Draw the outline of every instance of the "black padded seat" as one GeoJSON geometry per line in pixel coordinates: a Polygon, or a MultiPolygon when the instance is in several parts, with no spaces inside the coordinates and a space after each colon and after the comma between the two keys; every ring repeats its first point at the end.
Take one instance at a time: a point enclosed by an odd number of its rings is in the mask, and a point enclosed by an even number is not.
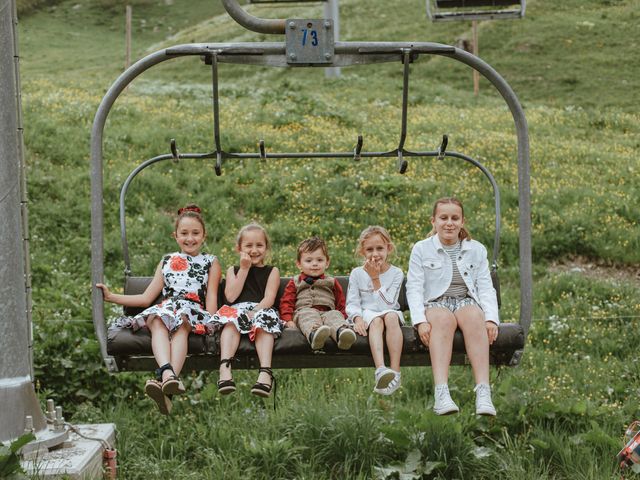
{"type": "MultiPolygon", "coordinates": [[[[354,345],[347,351],[340,350],[332,339],[328,339],[324,349],[318,352],[312,351],[304,335],[298,329],[287,329],[275,340],[272,367],[277,368],[319,368],[364,367],[374,366],[367,338],[359,335],[354,345]]],[[[126,328],[113,327],[108,328],[107,351],[114,358],[120,370],[152,370],[156,367],[151,348],[151,338],[147,329],[141,329],[136,332],[126,328]]],[[[499,326],[499,336],[490,349],[490,363],[495,364],[513,365],[517,364],[524,348],[525,338],[523,329],[519,324],[504,323],[499,326]]],[[[219,365],[219,335],[200,335],[190,334],[189,339],[188,355],[185,365],[185,370],[196,370],[217,369],[219,365]]],[[[401,366],[430,365],[428,350],[420,341],[413,326],[405,325],[402,329],[404,340],[401,366]]],[[[239,360],[233,368],[259,368],[259,363],[254,345],[243,335],[236,355],[239,360]]],[[[461,332],[457,330],[454,339],[452,364],[468,364],[465,352],[464,340],[461,332]]],[[[129,277],[125,284],[125,294],[142,293],[151,281],[151,277],[129,277]]],[[[404,283],[400,293],[399,302],[403,311],[408,311],[405,287],[404,283]]],[[[276,301],[276,307],[290,278],[283,277],[281,281],[276,301]]],[[[348,277],[339,275],[338,279],[346,294],[348,277]]],[[[139,308],[124,308],[125,315],[133,315],[143,310],[139,308]]],[[[223,302],[222,287],[219,302],[223,302]]]]}
{"type": "Polygon", "coordinates": [[[519,4],[520,0],[435,0],[435,5],[439,8],[453,8],[476,7],[485,7],[508,6],[519,4]]]}

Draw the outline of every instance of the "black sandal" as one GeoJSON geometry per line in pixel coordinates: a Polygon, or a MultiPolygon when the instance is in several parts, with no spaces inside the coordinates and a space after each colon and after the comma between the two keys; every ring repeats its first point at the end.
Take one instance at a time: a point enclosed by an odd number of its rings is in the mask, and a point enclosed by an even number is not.
{"type": "Polygon", "coordinates": [[[272,388],[273,387],[275,395],[275,380],[274,376],[270,367],[259,367],[259,373],[267,373],[271,378],[271,384],[267,384],[260,382],[256,382],[251,389],[251,393],[258,396],[265,398],[270,396],[272,388]]]}
{"type": "MultiPolygon", "coordinates": [[[[227,395],[232,393],[236,391],[236,387],[235,383],[233,379],[227,380],[220,380],[217,382],[218,392],[222,395],[227,395]]],[[[220,361],[220,365],[225,364],[230,368],[232,361],[236,360],[235,356],[227,359],[223,359],[220,361]]]]}

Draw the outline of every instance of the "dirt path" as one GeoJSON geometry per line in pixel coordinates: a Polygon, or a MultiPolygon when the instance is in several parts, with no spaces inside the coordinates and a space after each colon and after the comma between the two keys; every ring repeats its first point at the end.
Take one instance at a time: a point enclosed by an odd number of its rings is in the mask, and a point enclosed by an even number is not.
{"type": "Polygon", "coordinates": [[[590,278],[604,279],[614,281],[628,282],[640,288],[640,266],[609,265],[592,261],[581,257],[577,257],[562,263],[552,263],[549,269],[554,272],[568,272],[580,274],[590,278]]]}

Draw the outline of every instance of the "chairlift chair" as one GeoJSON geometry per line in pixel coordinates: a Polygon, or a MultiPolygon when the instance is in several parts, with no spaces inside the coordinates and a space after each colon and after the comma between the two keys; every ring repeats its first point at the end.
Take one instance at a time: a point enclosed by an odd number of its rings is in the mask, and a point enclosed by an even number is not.
{"type": "Polygon", "coordinates": [[[281,4],[302,3],[323,3],[328,0],[249,0],[249,3],[254,4],[281,4]]]}
{"type": "MultiPolygon", "coordinates": [[[[461,160],[481,170],[490,183],[494,193],[495,225],[493,272],[497,289],[497,260],[500,236],[500,197],[497,183],[488,169],[478,161],[464,154],[447,150],[448,140],[444,135],[436,150],[414,151],[406,149],[409,76],[409,65],[423,55],[440,55],[459,61],[479,71],[494,85],[507,104],[514,120],[518,144],[519,252],[520,294],[520,318],[518,323],[502,323],[499,327],[499,336],[490,349],[490,363],[501,365],[517,365],[522,355],[532,316],[532,282],[528,128],[522,107],[511,88],[498,73],[481,59],[452,46],[426,42],[334,42],[321,38],[317,45],[321,50],[320,54],[301,49],[294,31],[285,42],[190,44],[173,46],[148,55],[127,69],[111,86],[100,103],[93,124],[91,139],[91,198],[92,208],[91,243],[92,284],[102,283],[104,271],[103,132],[107,117],[117,98],[138,75],[160,63],[183,56],[200,57],[212,70],[214,144],[212,151],[201,153],[179,153],[175,141],[171,141],[170,152],[147,160],[134,169],[123,184],[120,197],[120,221],[125,269],[125,294],[142,293],[151,280],[151,276],[134,276],[131,271],[126,232],[125,200],[128,186],[140,171],[161,161],[195,159],[213,161],[216,175],[222,175],[223,162],[275,158],[298,159],[342,158],[356,161],[361,158],[396,158],[398,173],[404,174],[411,158],[427,158],[461,160]],[[230,63],[282,67],[316,67],[372,64],[397,61],[403,68],[402,115],[398,147],[389,151],[377,152],[363,150],[363,136],[358,137],[354,150],[345,152],[270,152],[262,139],[257,152],[235,153],[224,151],[221,143],[219,115],[218,69],[220,63],[230,63]]],[[[113,372],[124,370],[151,370],[156,367],[150,344],[150,335],[145,330],[134,333],[129,329],[106,329],[102,291],[94,287],[92,292],[93,320],[102,355],[108,369],[113,372]]],[[[314,355],[301,332],[287,329],[274,345],[273,368],[308,368],[373,366],[367,339],[361,336],[350,351],[342,352],[329,342],[324,355],[314,355]]],[[[218,338],[191,334],[185,369],[216,369],[219,364],[218,338]]],[[[226,9],[237,22],[251,30],[267,33],[284,33],[289,28],[296,30],[296,20],[265,20],[250,16],[237,5],[237,0],[223,0],[226,9]]],[[[403,327],[404,341],[402,365],[429,365],[429,359],[426,349],[419,341],[412,327],[403,327]]],[[[237,355],[241,361],[235,368],[258,368],[259,362],[253,345],[243,337],[237,355]]],[[[461,333],[456,332],[452,364],[468,364],[461,333]]],[[[405,295],[401,292],[401,308],[407,309],[405,295]]],[[[305,26],[316,20],[303,19],[298,21],[305,26]]],[[[327,28],[329,20],[321,20],[322,27],[327,28]]],[[[287,279],[281,279],[280,295],[287,279]]],[[[344,286],[348,277],[339,277],[344,286]]],[[[125,314],[135,314],[134,310],[126,309],[125,314]]]]}
{"type": "Polygon", "coordinates": [[[514,19],[523,18],[525,14],[526,4],[526,0],[426,0],[427,17],[434,22],[447,21],[482,20],[507,19],[514,19]]]}

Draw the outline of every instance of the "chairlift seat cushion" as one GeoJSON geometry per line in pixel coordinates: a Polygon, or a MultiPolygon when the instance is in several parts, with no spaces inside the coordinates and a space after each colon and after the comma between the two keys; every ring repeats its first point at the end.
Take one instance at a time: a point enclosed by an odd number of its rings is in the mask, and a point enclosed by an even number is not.
{"type": "MultiPolygon", "coordinates": [[[[274,344],[273,368],[288,368],[357,367],[373,365],[367,337],[358,335],[355,344],[348,351],[340,350],[330,337],[321,352],[313,352],[303,334],[298,329],[285,329],[274,344]]],[[[152,354],[150,333],[145,328],[134,332],[130,329],[111,326],[107,333],[107,353],[113,357],[121,370],[142,370],[156,368],[152,354]]],[[[188,354],[185,369],[216,369],[219,364],[219,335],[198,335],[191,333],[189,337],[188,354]]],[[[492,364],[509,364],[516,353],[524,348],[525,339],[522,327],[514,323],[502,323],[499,327],[499,336],[490,349],[490,360],[492,364]]],[[[429,365],[428,350],[420,341],[413,326],[405,325],[402,329],[404,341],[401,365],[429,365]]],[[[259,364],[254,345],[243,335],[236,356],[244,360],[234,368],[257,368],[259,364]]],[[[151,277],[129,277],[125,283],[125,294],[142,293],[151,281],[151,277]]],[[[464,341],[461,331],[455,333],[453,349],[454,357],[452,363],[467,363],[464,341]]],[[[400,294],[399,302],[403,311],[408,311],[405,288],[403,284],[400,294]]],[[[290,278],[281,278],[276,303],[276,307],[290,278]]],[[[336,277],[346,293],[348,283],[348,276],[336,277]]],[[[134,315],[143,309],[125,308],[125,315],[134,315]]]]}

